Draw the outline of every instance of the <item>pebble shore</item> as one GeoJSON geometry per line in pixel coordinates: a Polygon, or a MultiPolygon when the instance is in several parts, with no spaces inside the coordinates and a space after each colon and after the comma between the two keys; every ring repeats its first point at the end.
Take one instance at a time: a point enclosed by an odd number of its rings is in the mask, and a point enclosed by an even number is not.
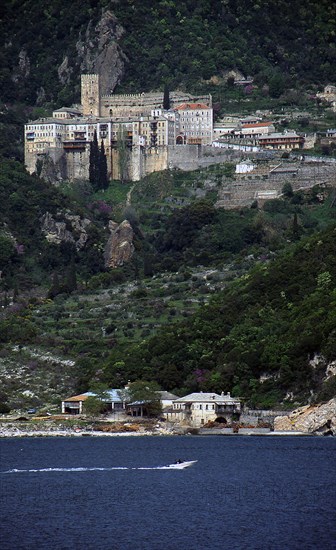
{"type": "Polygon", "coordinates": [[[152,436],[157,435],[173,435],[174,432],[164,427],[156,427],[152,429],[141,428],[136,430],[119,430],[104,431],[100,429],[72,427],[66,427],[44,426],[42,427],[34,425],[16,425],[3,423],[2,425],[0,422],[0,438],[40,437],[79,437],[83,436],[100,437],[152,436]]]}

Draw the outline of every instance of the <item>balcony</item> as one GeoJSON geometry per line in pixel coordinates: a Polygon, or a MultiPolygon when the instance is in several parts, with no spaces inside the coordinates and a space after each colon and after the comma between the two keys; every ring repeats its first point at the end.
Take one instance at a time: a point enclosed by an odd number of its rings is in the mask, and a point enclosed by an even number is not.
{"type": "Polygon", "coordinates": [[[86,140],[81,140],[77,139],[73,141],[64,141],[63,144],[64,149],[70,151],[84,151],[86,148],[86,144],[87,144],[86,140]]]}

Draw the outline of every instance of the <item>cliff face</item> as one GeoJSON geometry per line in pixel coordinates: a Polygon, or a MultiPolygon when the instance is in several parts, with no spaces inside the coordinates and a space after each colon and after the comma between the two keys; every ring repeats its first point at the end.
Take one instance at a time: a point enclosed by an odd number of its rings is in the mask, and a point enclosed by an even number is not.
{"type": "Polygon", "coordinates": [[[96,6],[85,14],[85,7],[82,16],[77,13],[70,15],[73,8],[64,6],[64,15],[60,24],[58,11],[51,6],[45,9],[37,1],[32,7],[30,15],[33,21],[34,30],[27,31],[18,18],[9,10],[5,18],[4,52],[6,59],[3,65],[6,69],[0,70],[0,77],[4,82],[3,86],[5,90],[4,99],[12,102],[14,98],[25,103],[43,106],[46,101],[56,101],[59,106],[79,100],[79,75],[83,73],[99,73],[101,77],[101,94],[110,94],[123,78],[128,60],[120,45],[125,31],[112,11],[96,6]]]}
{"type": "Polygon", "coordinates": [[[336,398],[334,398],[325,404],[312,406],[308,405],[300,408],[294,411],[287,416],[276,417],[274,421],[274,431],[297,431],[309,433],[313,433],[327,435],[336,435],[336,398]]]}
{"type": "Polygon", "coordinates": [[[130,260],[134,252],[133,237],[133,230],[130,224],[126,219],[119,225],[115,222],[110,221],[109,226],[111,234],[106,246],[105,253],[105,267],[115,268],[123,265],[130,260]]]}
{"type": "Polygon", "coordinates": [[[72,215],[69,213],[63,213],[63,219],[59,220],[55,220],[53,216],[48,212],[41,218],[42,225],[42,230],[48,242],[58,244],[62,242],[70,242],[75,244],[77,250],[80,250],[86,243],[88,236],[86,230],[91,223],[89,219],[82,219],[77,215],[72,215]]]}
{"type": "Polygon", "coordinates": [[[102,94],[110,94],[122,78],[124,74],[125,64],[127,58],[123,53],[120,47],[119,42],[125,32],[122,26],[118,22],[115,16],[109,11],[105,11],[97,24],[93,29],[90,21],[85,32],[80,37],[76,45],[76,49],[80,60],[80,73],[96,73],[100,74],[101,90],[102,94]]]}

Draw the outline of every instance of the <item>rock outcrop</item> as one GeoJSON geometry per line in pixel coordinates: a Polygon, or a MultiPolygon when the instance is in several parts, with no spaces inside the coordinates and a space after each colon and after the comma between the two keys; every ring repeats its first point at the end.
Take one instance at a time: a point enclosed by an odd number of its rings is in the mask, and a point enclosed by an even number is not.
{"type": "Polygon", "coordinates": [[[126,219],[119,225],[111,220],[109,223],[109,227],[111,234],[105,249],[105,266],[112,268],[120,267],[130,260],[134,252],[133,237],[133,230],[131,224],[126,219]]]}
{"type": "Polygon", "coordinates": [[[81,249],[86,243],[88,236],[86,230],[91,221],[87,219],[81,219],[80,216],[68,214],[64,214],[64,220],[56,220],[48,211],[42,218],[42,230],[48,242],[58,244],[62,242],[71,242],[75,244],[77,250],[81,249]]]}
{"type": "Polygon", "coordinates": [[[125,31],[122,26],[118,23],[117,19],[111,11],[108,10],[103,13],[101,18],[97,24],[93,29],[90,21],[85,33],[80,37],[76,45],[77,52],[80,60],[80,65],[81,73],[94,73],[100,75],[101,93],[104,95],[109,95],[120,81],[124,73],[124,66],[128,59],[119,46],[119,42],[125,31]]]}
{"type": "Polygon", "coordinates": [[[297,431],[307,433],[314,433],[324,435],[336,435],[336,397],[327,402],[327,403],[319,405],[308,405],[297,409],[287,416],[280,416],[275,418],[274,423],[274,431],[297,431]]]}

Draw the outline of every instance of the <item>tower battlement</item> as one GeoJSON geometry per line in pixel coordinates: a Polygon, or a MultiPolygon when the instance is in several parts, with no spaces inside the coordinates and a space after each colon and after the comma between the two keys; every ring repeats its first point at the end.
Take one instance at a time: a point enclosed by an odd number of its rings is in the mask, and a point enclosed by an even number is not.
{"type": "Polygon", "coordinates": [[[98,74],[85,74],[81,76],[81,102],[83,110],[83,115],[89,115],[100,116],[100,79],[98,74]]]}

